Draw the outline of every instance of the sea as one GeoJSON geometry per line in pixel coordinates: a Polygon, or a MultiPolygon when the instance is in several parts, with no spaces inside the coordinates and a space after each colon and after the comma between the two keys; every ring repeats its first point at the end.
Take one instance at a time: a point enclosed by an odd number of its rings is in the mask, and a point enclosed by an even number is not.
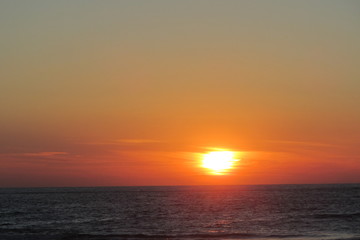
{"type": "Polygon", "coordinates": [[[314,240],[334,240],[339,239],[360,240],[360,184],[330,184],[326,185],[267,185],[245,186],[202,186],[110,187],[52,188],[0,188],[0,240],[84,240],[161,239],[213,239],[314,240]]]}

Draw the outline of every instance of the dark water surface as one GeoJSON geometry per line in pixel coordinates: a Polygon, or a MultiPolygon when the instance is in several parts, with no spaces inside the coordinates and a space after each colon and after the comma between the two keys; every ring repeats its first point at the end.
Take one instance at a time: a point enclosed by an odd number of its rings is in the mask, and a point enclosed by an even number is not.
{"type": "Polygon", "coordinates": [[[348,185],[279,185],[257,186],[185,186],[163,187],[107,187],[85,188],[34,188],[0,189],[0,240],[37,239],[65,240],[76,239],[112,240],[119,239],[356,239],[360,239],[360,184],[350,184],[348,185]]]}

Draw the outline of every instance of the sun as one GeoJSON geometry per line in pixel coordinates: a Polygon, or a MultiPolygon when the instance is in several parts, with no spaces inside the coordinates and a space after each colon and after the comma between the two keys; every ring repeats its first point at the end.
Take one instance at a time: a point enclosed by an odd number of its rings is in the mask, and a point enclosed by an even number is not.
{"type": "Polygon", "coordinates": [[[235,152],[229,151],[213,151],[203,155],[202,163],[202,167],[206,168],[210,170],[212,174],[224,174],[228,172],[228,170],[234,167],[234,163],[238,161],[238,159],[235,159],[235,152]]]}

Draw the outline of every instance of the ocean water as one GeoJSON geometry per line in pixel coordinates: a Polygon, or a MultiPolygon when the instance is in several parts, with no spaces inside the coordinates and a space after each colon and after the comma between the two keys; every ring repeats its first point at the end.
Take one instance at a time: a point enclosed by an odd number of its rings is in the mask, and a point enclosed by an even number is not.
{"type": "Polygon", "coordinates": [[[82,240],[91,239],[95,240],[146,239],[306,239],[310,240],[325,239],[360,239],[360,184],[350,184],[348,185],[277,185],[255,186],[184,186],[162,187],[106,187],[84,188],[28,188],[0,189],[0,240],[36,239],[63,240],[82,240]]]}

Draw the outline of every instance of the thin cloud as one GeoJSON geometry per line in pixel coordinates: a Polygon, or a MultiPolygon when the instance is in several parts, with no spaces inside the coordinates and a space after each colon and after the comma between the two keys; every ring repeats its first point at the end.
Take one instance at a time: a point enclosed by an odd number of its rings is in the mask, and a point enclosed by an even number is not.
{"type": "Polygon", "coordinates": [[[70,153],[64,152],[32,152],[30,153],[18,153],[2,154],[0,154],[4,156],[19,157],[51,157],[56,156],[67,155],[70,153]]]}
{"type": "Polygon", "coordinates": [[[62,155],[66,155],[69,153],[65,152],[39,152],[35,153],[23,153],[18,155],[24,156],[28,156],[43,157],[48,157],[62,155]]]}
{"type": "Polygon", "coordinates": [[[91,142],[87,142],[83,144],[96,145],[116,145],[133,144],[141,144],[156,143],[160,143],[161,141],[150,139],[116,139],[118,140],[101,141],[91,142]]]}
{"type": "Polygon", "coordinates": [[[303,146],[320,147],[339,147],[339,145],[325,143],[317,142],[298,141],[297,141],[267,141],[273,143],[277,143],[291,145],[303,146]]]}
{"type": "Polygon", "coordinates": [[[115,141],[121,143],[137,144],[152,143],[157,143],[161,141],[149,139],[120,139],[118,140],[115,141]]]}
{"type": "Polygon", "coordinates": [[[48,162],[49,161],[53,162],[57,161],[59,162],[68,161],[78,157],[75,155],[73,155],[67,152],[30,152],[26,153],[16,153],[0,154],[0,160],[9,161],[7,160],[12,160],[18,162],[29,162],[29,160],[35,163],[47,161],[48,162]]]}

